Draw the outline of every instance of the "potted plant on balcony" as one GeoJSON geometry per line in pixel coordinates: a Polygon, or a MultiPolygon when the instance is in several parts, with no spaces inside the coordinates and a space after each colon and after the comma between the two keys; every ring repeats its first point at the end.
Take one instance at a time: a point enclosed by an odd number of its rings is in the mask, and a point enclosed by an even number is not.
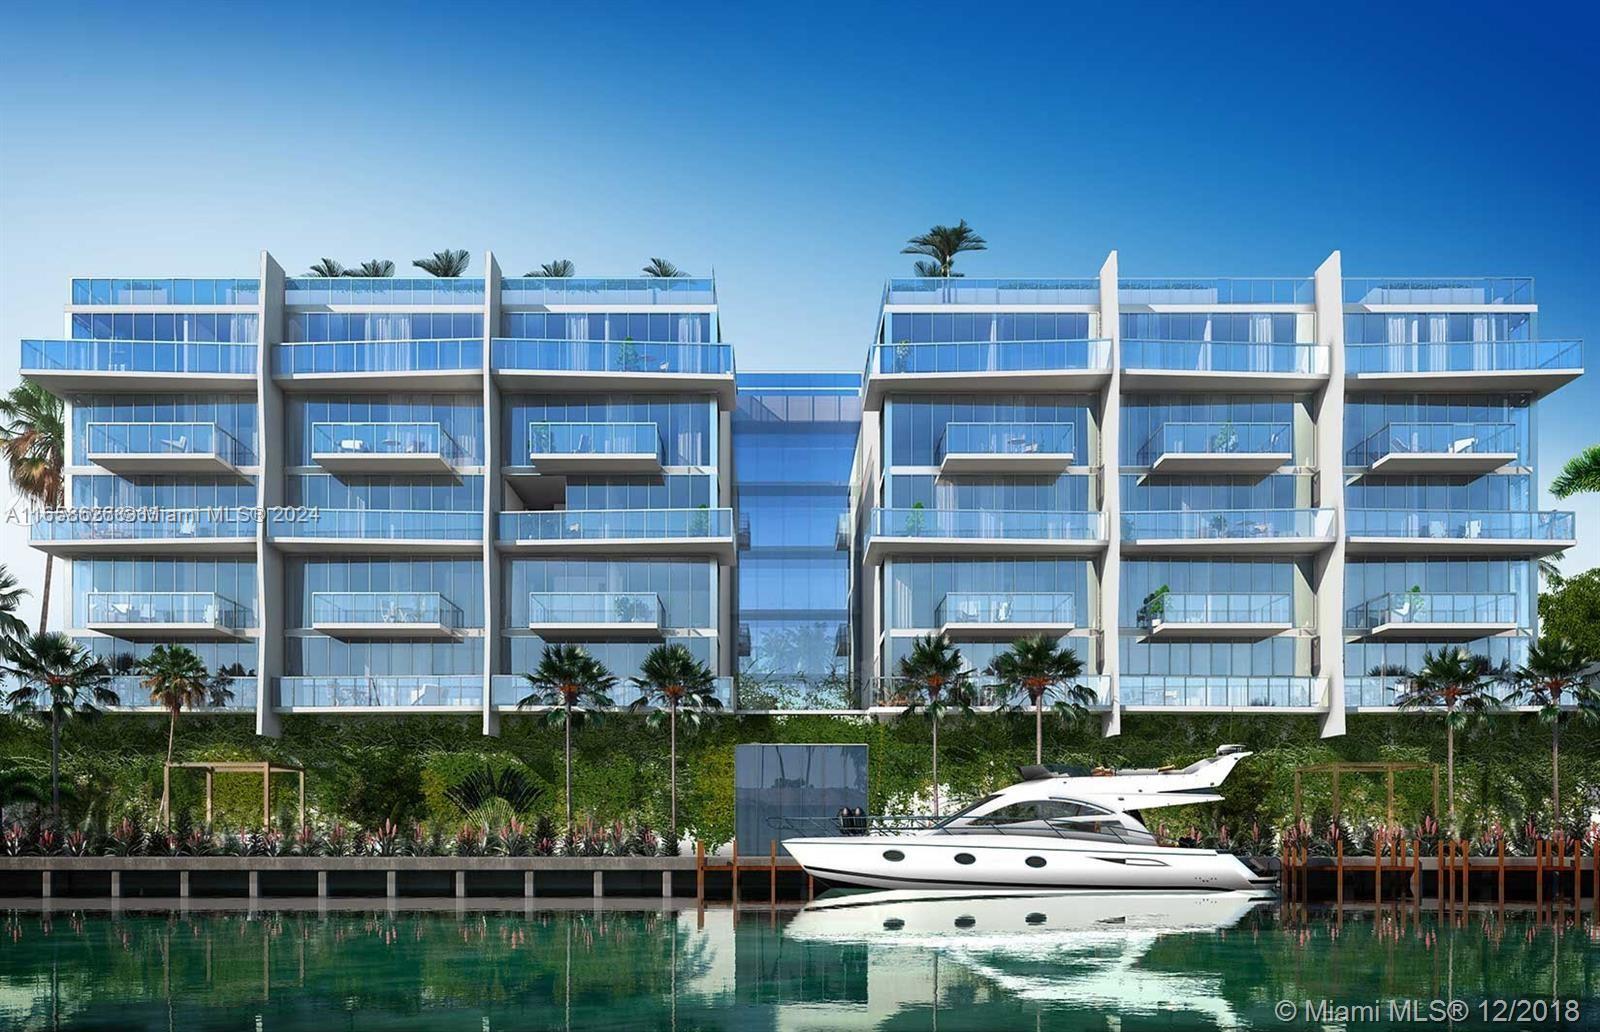
{"type": "Polygon", "coordinates": [[[894,373],[905,373],[910,371],[912,348],[909,340],[902,340],[896,343],[894,354],[894,373]]]}
{"type": "Polygon", "coordinates": [[[1223,423],[1213,438],[1212,443],[1213,451],[1217,453],[1231,453],[1237,450],[1239,437],[1232,421],[1223,423]]]}
{"type": "Polygon", "coordinates": [[[1137,618],[1142,622],[1152,624],[1164,616],[1165,599],[1170,593],[1169,585],[1163,584],[1152,592],[1146,595],[1137,614],[1137,618]]]}
{"type": "Polygon", "coordinates": [[[707,504],[701,504],[697,508],[690,521],[689,536],[700,537],[708,536],[710,527],[709,508],[707,504]]]}
{"type": "Polygon", "coordinates": [[[905,533],[909,536],[920,536],[926,527],[926,515],[924,502],[918,501],[913,503],[905,521],[905,533]]]}
{"type": "Polygon", "coordinates": [[[553,427],[548,423],[541,422],[530,424],[529,430],[530,454],[544,454],[550,452],[553,447],[553,427]]]}
{"type": "Polygon", "coordinates": [[[635,372],[642,370],[642,356],[632,337],[628,336],[624,338],[619,347],[617,354],[619,367],[622,371],[635,372]]]}

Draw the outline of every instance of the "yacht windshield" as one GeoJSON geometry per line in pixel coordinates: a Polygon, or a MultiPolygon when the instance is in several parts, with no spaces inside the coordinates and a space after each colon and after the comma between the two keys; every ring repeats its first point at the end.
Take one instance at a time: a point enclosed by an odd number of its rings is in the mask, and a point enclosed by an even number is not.
{"type": "Polygon", "coordinates": [[[983,806],[997,798],[997,794],[990,794],[979,798],[956,812],[936,822],[934,827],[945,827],[954,821],[965,817],[973,811],[983,806]]]}

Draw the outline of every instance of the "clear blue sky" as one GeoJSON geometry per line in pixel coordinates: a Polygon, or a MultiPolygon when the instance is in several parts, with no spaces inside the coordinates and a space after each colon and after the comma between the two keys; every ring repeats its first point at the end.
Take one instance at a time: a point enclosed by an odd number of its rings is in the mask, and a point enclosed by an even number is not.
{"type": "MultiPolygon", "coordinates": [[[[1600,339],[1600,190],[1595,7],[1348,5],[1179,6],[1025,5],[373,4],[57,4],[9,5],[0,46],[0,383],[14,382],[19,337],[57,333],[70,275],[251,275],[263,246],[296,273],[317,257],[409,259],[442,248],[493,249],[511,274],[566,256],[585,274],[632,273],[651,255],[718,276],[726,330],[744,368],[860,368],[883,279],[910,271],[898,247],[932,222],[968,218],[992,248],[961,263],[969,274],[1089,275],[1115,247],[1125,275],[1306,275],[1335,247],[1350,274],[1535,275],[1543,336],[1600,339]]],[[[1542,480],[1581,444],[1599,440],[1600,375],[1541,405],[1542,480]]],[[[1582,503],[1576,570],[1600,563],[1600,504],[1582,503]]],[[[32,569],[8,532],[0,537],[12,565],[32,569]]]]}

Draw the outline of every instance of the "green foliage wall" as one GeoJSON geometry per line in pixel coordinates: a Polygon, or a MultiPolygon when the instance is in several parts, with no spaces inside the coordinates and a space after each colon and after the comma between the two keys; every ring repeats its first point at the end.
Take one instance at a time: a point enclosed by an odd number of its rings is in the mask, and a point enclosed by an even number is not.
{"type": "MultiPolygon", "coordinates": [[[[249,717],[192,715],[179,723],[178,759],[268,759],[306,766],[308,806],[315,819],[373,826],[382,821],[428,821],[453,830],[461,815],[444,792],[483,762],[520,764],[546,790],[538,809],[560,816],[562,772],[561,731],[529,718],[507,717],[500,738],[482,737],[477,718],[290,716],[281,739],[257,738],[249,717]]],[[[1100,739],[1097,728],[1047,720],[1046,759],[1087,765],[1142,766],[1189,763],[1224,743],[1239,742],[1258,752],[1233,774],[1222,805],[1159,815],[1171,827],[1226,821],[1236,834],[1254,822],[1273,829],[1289,819],[1295,767],[1334,760],[1443,760],[1442,721],[1426,715],[1352,715],[1346,736],[1321,740],[1312,717],[1129,714],[1120,738],[1100,739]]],[[[927,720],[811,717],[720,717],[680,739],[680,808],[684,829],[714,843],[727,840],[733,829],[733,752],[738,742],[837,742],[869,745],[871,804],[876,812],[900,812],[928,794],[929,749],[927,720]]],[[[63,776],[76,799],[72,820],[114,823],[126,814],[151,819],[159,796],[166,727],[163,717],[119,716],[71,723],[64,735],[63,776]]],[[[1550,728],[1525,717],[1502,715],[1458,738],[1458,801],[1468,831],[1494,819],[1519,826],[1526,818],[1549,820],[1550,728]]],[[[665,735],[632,715],[616,715],[575,734],[575,805],[579,813],[603,821],[639,818],[659,827],[667,822],[667,745],[665,735]]],[[[1032,761],[1032,717],[981,715],[947,720],[941,734],[941,771],[947,798],[958,801],[1013,782],[1016,765],[1032,761]]],[[[1600,735],[1594,726],[1573,722],[1563,732],[1563,792],[1570,813],[1600,807],[1600,735]]],[[[35,767],[48,758],[48,732],[32,720],[0,716],[0,765],[35,767]]],[[[252,828],[260,819],[260,780],[242,775],[218,777],[217,823],[252,828]]],[[[1351,777],[1342,783],[1345,813],[1356,820],[1383,816],[1383,779],[1351,777]]],[[[1399,778],[1397,817],[1408,824],[1430,810],[1431,781],[1426,773],[1399,778]]],[[[193,773],[175,779],[176,805],[200,816],[203,779],[193,773]]],[[[1308,816],[1328,812],[1330,789],[1326,779],[1308,778],[1305,791],[1308,816]]],[[[293,779],[285,779],[273,802],[279,817],[293,815],[293,779]]]]}

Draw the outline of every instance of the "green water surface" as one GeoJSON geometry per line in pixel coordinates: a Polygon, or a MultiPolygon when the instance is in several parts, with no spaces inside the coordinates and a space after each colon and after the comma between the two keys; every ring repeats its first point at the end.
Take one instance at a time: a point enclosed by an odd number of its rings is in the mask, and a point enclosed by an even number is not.
{"type": "Polygon", "coordinates": [[[1477,911],[1452,920],[1429,909],[1301,913],[1268,903],[1203,928],[1095,913],[1080,923],[1059,907],[1021,922],[990,921],[982,900],[923,911],[870,910],[836,915],[782,911],[570,909],[566,910],[296,911],[17,910],[6,912],[0,943],[0,1029],[241,1030],[425,1029],[487,1031],[517,1029],[974,1029],[1037,1029],[1600,1028],[1600,927],[1588,913],[1534,916],[1477,911]],[[1390,1000],[1458,1000],[1470,1013],[1454,1023],[1418,1021],[1382,1009],[1390,1000]],[[1577,1001],[1538,1021],[1481,1012],[1484,1001],[1577,1001]],[[1330,1022],[1304,1008],[1322,1003],[1380,1006],[1380,1016],[1330,1022]],[[1288,1022],[1275,1013],[1285,999],[1296,1008],[1288,1022]]]}

